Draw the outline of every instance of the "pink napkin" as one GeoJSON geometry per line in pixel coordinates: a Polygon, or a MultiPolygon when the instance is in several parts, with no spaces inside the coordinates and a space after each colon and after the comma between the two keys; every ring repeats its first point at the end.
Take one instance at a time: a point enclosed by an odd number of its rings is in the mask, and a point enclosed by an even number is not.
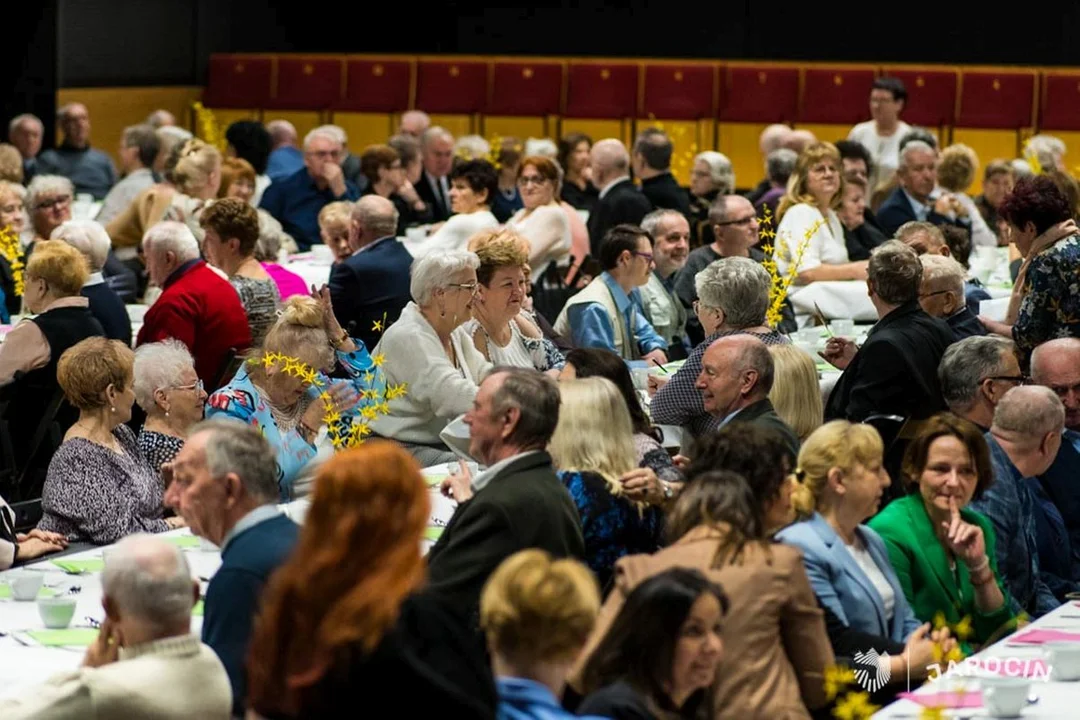
{"type": "Polygon", "coordinates": [[[1010,658],[1007,662],[993,662],[971,658],[964,661],[964,665],[969,665],[1005,676],[1030,678],[1034,677],[1045,678],[1049,677],[1049,669],[1042,659],[1035,658],[1020,660],[1010,658]]]}
{"type": "Polygon", "coordinates": [[[909,692],[900,693],[898,697],[911,700],[925,707],[936,707],[950,709],[982,707],[981,692],[976,691],[962,693],[950,692],[922,693],[918,694],[909,692]]]}
{"type": "Polygon", "coordinates": [[[1039,645],[1044,643],[1057,641],[1068,642],[1076,642],[1080,643],[1080,633],[1063,631],[1050,629],[1032,629],[1009,638],[1008,643],[1039,645]]]}

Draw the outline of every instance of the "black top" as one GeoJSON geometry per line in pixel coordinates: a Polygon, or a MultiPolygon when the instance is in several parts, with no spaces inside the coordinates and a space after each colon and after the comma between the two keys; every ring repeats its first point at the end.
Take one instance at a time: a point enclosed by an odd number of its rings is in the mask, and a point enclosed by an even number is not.
{"type": "Polygon", "coordinates": [[[120,341],[130,347],[132,339],[132,331],[131,322],[124,303],[117,293],[107,283],[103,282],[94,285],[84,286],[81,292],[82,296],[88,298],[90,304],[89,308],[91,313],[100,323],[104,331],[106,337],[120,341]]]}
{"type": "Polygon", "coordinates": [[[661,717],[666,718],[697,718],[705,696],[703,691],[696,692],[687,701],[682,708],[677,709],[672,706],[668,698],[663,698],[664,706],[658,709],[664,714],[660,716],[653,712],[644,696],[623,679],[597,690],[586,697],[576,711],[580,715],[590,715],[611,718],[611,720],[657,720],[661,717]]]}
{"type": "Polygon", "coordinates": [[[689,200],[686,190],[680,186],[670,171],[654,177],[642,180],[641,191],[649,200],[655,209],[670,209],[678,211],[685,216],[690,216],[689,200]]]}
{"type": "Polygon", "coordinates": [[[441,222],[447,220],[452,213],[448,194],[449,180],[447,184],[447,194],[444,198],[441,192],[436,194],[431,185],[432,179],[438,184],[438,179],[431,176],[424,170],[420,179],[415,185],[415,189],[428,208],[431,214],[430,222],[441,222]]]}
{"type": "Polygon", "coordinates": [[[875,227],[865,222],[854,231],[844,228],[844,238],[850,262],[869,260],[871,251],[887,239],[883,233],[875,227]]]}
{"type": "Polygon", "coordinates": [[[628,178],[613,185],[603,197],[599,199],[588,220],[588,230],[590,241],[590,252],[594,258],[598,258],[600,245],[607,231],[617,225],[625,223],[640,225],[642,220],[653,208],[652,203],[628,178]]]}
{"type": "Polygon", "coordinates": [[[0,288],[4,293],[5,306],[9,315],[17,315],[21,307],[21,296],[15,294],[15,284],[14,275],[9,260],[0,254],[0,288]]]}
{"type": "Polygon", "coordinates": [[[373,350],[382,333],[375,329],[375,323],[385,321],[384,326],[395,322],[410,299],[410,271],[412,257],[404,245],[391,237],[377,240],[363,250],[336,264],[331,269],[329,285],[334,312],[339,323],[352,337],[362,340],[369,351],[373,350]]]}
{"type": "Polygon", "coordinates": [[[745,194],[745,196],[752,204],[756,204],[772,187],[772,184],[768,178],[761,180],[754,189],[745,194]]]}
{"type": "Polygon", "coordinates": [[[579,188],[576,184],[567,181],[563,183],[561,193],[561,199],[569,204],[576,209],[592,212],[599,198],[599,191],[591,182],[587,182],[584,189],[579,188]]]}
{"type": "Polygon", "coordinates": [[[691,249],[709,245],[715,240],[713,228],[708,216],[710,208],[719,195],[719,191],[715,190],[703,196],[694,196],[688,193],[689,211],[688,219],[690,226],[690,245],[691,249]]]}
{"type": "Polygon", "coordinates": [[[971,311],[966,305],[960,312],[954,314],[945,320],[953,332],[956,342],[968,337],[977,336],[983,336],[987,334],[987,330],[975,315],[971,311]]]}

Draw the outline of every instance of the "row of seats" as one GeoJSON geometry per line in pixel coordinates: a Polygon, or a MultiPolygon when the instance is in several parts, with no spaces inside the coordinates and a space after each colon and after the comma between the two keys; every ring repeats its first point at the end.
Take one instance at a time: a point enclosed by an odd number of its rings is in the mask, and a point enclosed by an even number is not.
{"type": "Polygon", "coordinates": [[[431,113],[586,118],[658,118],[672,120],[718,119],[723,122],[852,124],[868,118],[867,101],[872,80],[884,74],[903,79],[910,95],[903,117],[908,123],[930,127],[953,126],[988,129],[1080,130],[1080,72],[1056,69],[968,69],[959,67],[813,66],[773,63],[485,58],[377,57],[219,54],[211,57],[204,104],[213,108],[228,108],[390,113],[416,107],[431,113]]]}

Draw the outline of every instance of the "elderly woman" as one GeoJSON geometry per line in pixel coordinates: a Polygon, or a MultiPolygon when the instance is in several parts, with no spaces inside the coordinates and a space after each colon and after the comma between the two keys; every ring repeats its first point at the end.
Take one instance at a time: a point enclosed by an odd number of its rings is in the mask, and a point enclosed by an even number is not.
{"type": "Polygon", "coordinates": [[[251,331],[253,345],[260,346],[269,329],[277,319],[277,310],[281,300],[277,284],[253,255],[259,238],[258,216],[255,208],[237,198],[225,198],[209,206],[201,214],[199,222],[205,233],[202,249],[209,263],[225,273],[239,296],[247,316],[251,331]]]}
{"type": "Polygon", "coordinates": [[[323,206],[318,215],[318,223],[320,231],[320,238],[325,245],[330,248],[335,262],[342,262],[352,254],[352,250],[349,244],[349,236],[353,203],[348,201],[336,201],[323,206]]]}
{"type": "Polygon", "coordinates": [[[844,229],[844,239],[850,261],[868,260],[873,249],[884,242],[886,238],[880,230],[866,221],[866,203],[868,192],[867,182],[861,177],[853,173],[845,174],[845,187],[843,192],[841,205],[837,212],[844,229]]]}
{"type": "Polygon", "coordinates": [[[19,151],[15,146],[8,143],[0,143],[0,181],[16,183],[22,183],[24,179],[23,162],[22,157],[19,151]]]}
{"type": "Polygon", "coordinates": [[[966,193],[975,179],[979,164],[978,156],[971,147],[961,144],[955,144],[945,148],[940,155],[937,167],[938,184],[951,194],[963,209],[963,214],[971,220],[970,234],[972,246],[996,247],[998,243],[995,233],[987,224],[972,198],[966,193]]]}
{"type": "Polygon", "coordinates": [[[453,331],[470,318],[479,284],[476,271],[480,263],[475,253],[457,250],[432,253],[414,263],[411,270],[410,292],[413,300],[406,305],[399,318],[384,332],[373,353],[384,358],[383,368],[388,384],[407,383],[408,393],[389,402],[389,414],[376,418],[370,426],[378,435],[395,440],[407,448],[425,467],[457,458],[438,436],[450,421],[472,408],[480,381],[492,366],[466,337],[453,331]]]}
{"type": "Polygon", "coordinates": [[[973,202],[989,228],[995,235],[998,245],[1008,244],[1005,224],[998,214],[999,209],[1007,196],[1012,192],[1016,177],[1012,166],[1008,161],[997,159],[987,164],[984,173],[982,194],[975,197],[973,202]]]}
{"type": "Polygon", "coordinates": [[[124,424],[130,419],[135,395],[132,387],[134,354],[130,348],[117,341],[90,337],[65,351],[57,366],[57,377],[69,403],[79,410],[79,419],[66,433],[63,442],[50,462],[42,496],[43,517],[38,527],[42,530],[60,533],[75,541],[87,541],[101,545],[113,543],[127,535],[138,532],[159,532],[184,525],[180,518],[163,519],[163,488],[158,476],[139,450],[134,432],[124,424]]]}
{"type": "Polygon", "coordinates": [[[21,306],[21,281],[25,260],[21,239],[27,220],[23,199],[27,192],[23,186],[0,180],[0,231],[7,230],[14,235],[14,239],[5,241],[0,247],[0,288],[4,295],[4,303],[0,313],[11,315],[18,314],[21,306]],[[16,284],[16,275],[20,276],[20,282],[16,284]]]}
{"type": "Polygon", "coordinates": [[[1023,157],[1034,165],[1037,163],[1039,171],[1044,172],[1052,170],[1066,171],[1064,157],[1067,151],[1066,144],[1059,138],[1051,135],[1037,134],[1028,139],[1023,148],[1023,157]]]}
{"type": "Polygon", "coordinates": [[[811,355],[791,344],[770,345],[768,349],[773,359],[774,367],[774,381],[768,397],[778,415],[794,432],[801,443],[823,424],[823,402],[815,360],[811,355]]]}
{"type": "Polygon", "coordinates": [[[523,145],[519,139],[512,137],[507,137],[502,139],[495,163],[498,170],[498,191],[492,201],[492,212],[500,223],[505,223],[515,214],[524,207],[521,190],[518,185],[517,180],[523,155],[523,145]]]}
{"type": "Polygon", "coordinates": [[[531,156],[523,159],[518,172],[518,182],[524,205],[506,224],[507,228],[515,230],[528,240],[530,245],[529,263],[534,281],[539,282],[550,264],[560,262],[568,257],[572,244],[570,224],[564,211],[556,199],[561,181],[561,170],[553,160],[538,156],[531,156]]]}
{"type": "Polygon", "coordinates": [[[38,175],[31,182],[27,189],[25,204],[29,212],[35,242],[48,239],[54,230],[63,223],[71,219],[71,211],[75,188],[69,179],[56,175],[38,175]]]}
{"type": "Polygon", "coordinates": [[[363,194],[375,194],[391,200],[398,211],[398,221],[397,236],[403,236],[407,227],[429,223],[432,219],[432,211],[419,197],[406,175],[401,157],[393,147],[384,144],[368,146],[360,156],[361,171],[369,183],[363,194]]]}
{"type": "Polygon", "coordinates": [[[901,472],[912,493],[891,503],[868,523],[884,540],[892,568],[896,571],[903,594],[918,619],[927,623],[940,614],[958,637],[965,652],[991,642],[1015,628],[1015,618],[997,568],[995,535],[989,519],[965,506],[980,498],[994,480],[987,443],[976,426],[951,414],[938,414],[924,423],[905,451],[901,472]]]}
{"type": "Polygon", "coordinates": [[[456,163],[450,174],[451,188],[449,193],[453,215],[425,240],[418,250],[423,254],[439,250],[465,249],[471,237],[480,232],[498,227],[499,223],[491,212],[491,204],[498,191],[496,170],[487,160],[477,159],[456,163]]]}
{"type": "Polygon", "coordinates": [[[63,241],[80,252],[87,261],[90,273],[81,291],[82,296],[88,299],[91,314],[100,322],[108,338],[118,340],[130,346],[132,341],[131,321],[124,302],[116,292],[105,280],[102,273],[111,247],[111,242],[103,227],[97,222],[86,220],[66,221],[52,232],[51,239],[63,241]]]}
{"type": "Polygon", "coordinates": [[[486,359],[496,365],[528,367],[543,371],[560,369],[566,361],[552,342],[543,337],[539,328],[522,308],[528,285],[526,275],[529,243],[512,230],[492,230],[478,234],[470,240],[468,249],[476,254],[480,262],[477,272],[478,287],[472,310],[472,318],[454,331],[462,343],[467,338],[486,359]]]}
{"type": "Polygon", "coordinates": [[[862,523],[878,511],[882,494],[891,481],[882,464],[884,446],[875,428],[836,419],[815,431],[801,447],[796,475],[799,486],[791,501],[803,519],[777,533],[777,540],[801,549],[806,571],[818,600],[850,628],[875,636],[890,655],[891,675],[898,679],[906,677],[924,678],[935,659],[935,641],[944,643],[939,651],[947,651],[953,643],[946,630],[929,635],[930,626],[917,620],[903,593],[899,578],[890,563],[885,544],[878,534],[862,523]]]}
{"type": "Polygon", "coordinates": [[[688,218],[691,228],[690,249],[711,244],[715,240],[709,214],[710,208],[719,196],[733,194],[735,187],[735,176],[731,161],[721,153],[713,151],[707,151],[698,154],[694,159],[690,178],[690,214],[688,218]]]}
{"type": "Polygon", "coordinates": [[[1077,275],[1080,270],[1080,230],[1072,217],[1068,199],[1050,178],[1039,176],[1020,179],[1001,207],[1000,213],[1007,225],[1008,235],[1024,259],[1015,282],[1005,323],[984,317],[979,318],[989,331],[1014,338],[1023,369],[1028,366],[1031,352],[1039,344],[1057,337],[1080,337],[1080,294],[1074,291],[1077,275]]]}
{"type": "Polygon", "coordinates": [[[835,211],[842,205],[844,182],[841,172],[842,164],[838,150],[830,143],[818,142],[809,146],[800,155],[786,192],[778,208],[778,220],[775,242],[775,258],[780,276],[786,277],[792,264],[797,263],[795,283],[803,285],[820,280],[866,280],[867,261],[850,262],[844,237],[843,227],[835,211]]]}
{"type": "MultiPolygon", "coordinates": [[[[258,197],[257,186],[262,176],[257,177],[255,170],[248,161],[239,157],[226,157],[222,162],[222,180],[218,192],[218,198],[236,198],[255,207],[258,213],[260,237],[272,238],[278,247],[285,247],[288,252],[295,252],[297,248],[295,241],[284,230],[280,222],[265,210],[257,207],[258,197]]],[[[241,123],[234,123],[230,128],[241,123]]],[[[274,259],[277,255],[275,250],[274,259]]]]}
{"type": "Polygon", "coordinates": [[[159,473],[162,465],[173,460],[183,446],[188,429],[203,418],[204,406],[207,396],[202,382],[195,373],[193,357],[184,344],[172,338],[159,342],[144,344],[135,351],[133,372],[135,400],[146,414],[146,419],[137,438],[138,447],[155,471],[159,473]]]}
{"type": "Polygon", "coordinates": [[[592,143],[591,137],[583,133],[569,133],[560,140],[557,160],[565,174],[560,196],[562,200],[576,209],[591,212],[598,201],[599,190],[591,183],[591,169],[589,160],[592,143]]]}
{"type": "Polygon", "coordinates": [[[342,424],[348,426],[361,422],[361,412],[372,408],[377,398],[362,402],[369,394],[381,396],[375,365],[362,342],[353,339],[342,329],[334,316],[328,289],[324,286],[309,297],[292,297],[284,304],[280,317],[268,332],[262,345],[262,354],[243,366],[226,386],[211,395],[207,402],[206,417],[232,417],[259,428],[277,451],[279,491],[283,502],[294,497],[294,484],[303,469],[317,454],[316,442],[329,414],[340,414],[342,424]],[[330,381],[329,374],[342,371],[349,380],[330,381]],[[303,377],[303,371],[313,374],[321,386],[303,377]]]}

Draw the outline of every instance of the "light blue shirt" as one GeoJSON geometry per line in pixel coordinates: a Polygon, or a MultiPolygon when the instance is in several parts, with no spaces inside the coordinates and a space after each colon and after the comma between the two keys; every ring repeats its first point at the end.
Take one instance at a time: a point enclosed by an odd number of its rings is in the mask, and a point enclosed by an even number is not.
{"type": "MultiPolygon", "coordinates": [[[[926,221],[932,206],[922,203],[917,200],[905,189],[903,191],[913,210],[918,221],[926,221]]],[[[932,202],[933,197],[927,199],[932,202]]]]}
{"type": "MultiPolygon", "coordinates": [[[[572,339],[575,346],[601,348],[620,353],[615,344],[614,328],[605,308],[601,304],[591,302],[570,306],[567,310],[572,339]]],[[[659,336],[638,309],[643,304],[636,289],[628,296],[610,274],[605,270],[600,276],[610,292],[618,312],[622,315],[625,325],[642,355],[657,349],[666,350],[668,346],[666,341],[659,336]]]]}
{"type": "Polygon", "coordinates": [[[280,510],[275,504],[261,505],[242,517],[224,537],[221,548],[222,554],[233,539],[245,531],[261,523],[276,517],[281,514],[280,510]]]}

